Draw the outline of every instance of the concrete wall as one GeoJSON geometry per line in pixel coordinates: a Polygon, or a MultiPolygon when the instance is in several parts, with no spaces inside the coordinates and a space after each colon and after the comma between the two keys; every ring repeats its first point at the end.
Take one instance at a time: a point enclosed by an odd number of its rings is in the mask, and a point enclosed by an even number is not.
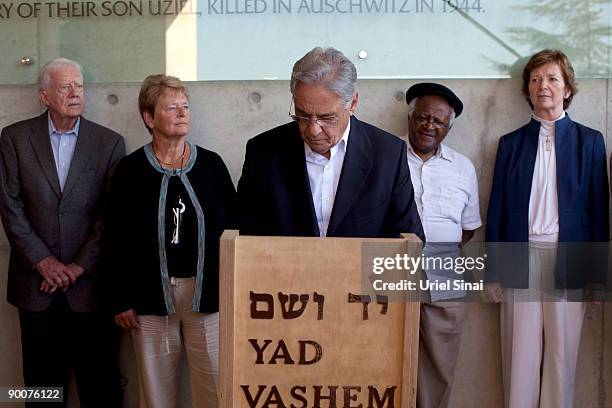
{"type": "MultiPolygon", "coordinates": [[[[225,161],[236,183],[240,175],[246,141],[260,132],[287,121],[290,98],[287,81],[237,81],[190,83],[193,128],[191,140],[220,154],[225,161]]],[[[458,80],[440,81],[456,91],[465,103],[465,112],[456,122],[446,141],[449,145],[468,156],[474,163],[479,179],[482,215],[485,220],[498,137],[528,122],[530,111],[521,93],[519,80],[458,80]]],[[[500,359],[498,305],[471,304],[458,364],[456,385],[452,398],[452,407],[503,407],[500,359]]],[[[589,304],[583,332],[577,375],[576,408],[612,408],[612,303],[601,305],[589,304]]],[[[86,86],[86,116],[124,134],[130,152],[151,140],[137,112],[138,84],[99,84],[86,86]]],[[[416,81],[398,80],[372,80],[359,83],[360,101],[356,116],[398,135],[404,135],[407,130],[404,91],[416,81]]],[[[611,82],[606,80],[581,80],[580,89],[568,113],[576,120],[612,136],[611,82]]],[[[0,385],[19,385],[21,381],[19,329],[16,309],[0,300],[0,348],[4,360],[0,369],[0,385]]],[[[0,127],[40,113],[34,88],[30,86],[0,86],[0,127]]],[[[130,406],[136,406],[135,376],[127,340],[123,355],[128,380],[127,397],[130,406]]],[[[8,245],[3,233],[0,237],[0,293],[5,294],[8,245]]],[[[474,239],[483,240],[481,229],[474,239]]],[[[605,142],[610,151],[609,135],[605,142]]]]}

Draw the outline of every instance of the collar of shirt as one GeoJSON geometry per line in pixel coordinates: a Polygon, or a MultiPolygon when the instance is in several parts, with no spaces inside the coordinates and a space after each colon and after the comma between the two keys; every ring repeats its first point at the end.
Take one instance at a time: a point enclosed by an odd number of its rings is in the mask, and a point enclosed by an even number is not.
{"type": "Polygon", "coordinates": [[[48,125],[49,135],[52,136],[54,135],[71,134],[78,137],[79,130],[80,124],[80,116],[75,123],[74,127],[70,130],[66,132],[58,132],[54,126],[51,116],[48,113],[48,125]]]}
{"type": "Polygon", "coordinates": [[[552,132],[553,133],[554,133],[555,123],[556,122],[564,118],[566,114],[564,110],[561,115],[556,119],[552,121],[546,120],[539,117],[534,113],[532,113],[532,118],[541,124],[541,129],[540,136],[545,137],[552,132]]]}
{"type": "Polygon", "coordinates": [[[344,132],[342,137],[339,142],[330,149],[330,158],[328,159],[316,152],[315,153],[305,141],[304,146],[306,160],[315,163],[319,163],[324,162],[331,161],[341,148],[344,152],[347,146],[350,129],[351,124],[349,119],[348,124],[344,132]]]}
{"type": "MultiPolygon", "coordinates": [[[[452,152],[448,149],[441,143],[440,144],[436,152],[429,160],[433,158],[437,159],[441,158],[450,162],[452,162],[454,158],[452,152]]],[[[420,156],[416,153],[411,145],[410,140],[406,138],[408,146],[408,154],[418,161],[423,162],[420,156]]]]}

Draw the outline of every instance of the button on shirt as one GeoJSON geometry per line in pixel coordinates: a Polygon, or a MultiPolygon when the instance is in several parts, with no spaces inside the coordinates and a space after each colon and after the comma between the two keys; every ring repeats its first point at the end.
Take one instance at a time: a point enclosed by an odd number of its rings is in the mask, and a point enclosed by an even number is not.
{"type": "Polygon", "coordinates": [[[76,145],[80,122],[80,118],[78,118],[73,128],[66,132],[60,132],[56,130],[51,119],[50,114],[48,120],[49,134],[58,177],[61,191],[63,192],[64,187],[70,167],[76,145]]]}
{"type": "MultiPolygon", "coordinates": [[[[417,209],[421,218],[427,242],[423,250],[424,258],[443,259],[460,257],[459,245],[462,237],[462,230],[475,230],[482,225],[479,208],[478,184],[475,169],[470,160],[447,146],[440,144],[435,155],[424,162],[408,143],[408,161],[417,209]]],[[[444,282],[464,278],[453,270],[438,266],[439,262],[431,262],[435,266],[424,269],[430,282],[439,281],[444,282]]],[[[431,301],[459,298],[465,296],[465,290],[430,290],[431,301]]]]}
{"type": "Polygon", "coordinates": [[[340,141],[330,149],[330,158],[328,159],[318,153],[315,152],[304,142],[306,164],[319,231],[321,238],[326,236],[341,172],[344,160],[350,127],[350,120],[340,141]]]}
{"type": "Polygon", "coordinates": [[[539,118],[534,113],[533,118],[540,123],[537,152],[530,195],[529,208],[529,240],[539,242],[557,242],[559,231],[559,216],[557,191],[555,133],[555,122],[565,117],[565,111],[561,116],[554,121],[549,121],[539,118]]]}

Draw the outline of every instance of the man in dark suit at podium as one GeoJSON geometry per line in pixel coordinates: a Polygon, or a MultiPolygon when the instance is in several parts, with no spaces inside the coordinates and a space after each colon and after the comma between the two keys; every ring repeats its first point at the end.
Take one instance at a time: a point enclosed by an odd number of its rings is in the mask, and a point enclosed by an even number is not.
{"type": "Polygon", "coordinates": [[[424,240],[423,230],[416,206],[406,156],[407,148],[404,141],[384,131],[357,119],[354,114],[358,101],[356,89],[357,75],[355,67],[342,53],[332,48],[316,47],[294,64],[290,83],[292,96],[290,111],[291,122],[258,135],[247,142],[245,162],[238,187],[241,216],[240,232],[245,235],[347,237],[396,237],[403,232],[414,233],[424,240]]]}

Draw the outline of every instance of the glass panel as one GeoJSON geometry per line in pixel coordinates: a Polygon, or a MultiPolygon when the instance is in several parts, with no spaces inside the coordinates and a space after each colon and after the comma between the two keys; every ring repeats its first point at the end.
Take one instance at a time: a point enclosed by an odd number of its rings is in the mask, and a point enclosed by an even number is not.
{"type": "Polygon", "coordinates": [[[83,63],[87,82],[137,82],[150,73],[164,72],[176,75],[185,80],[227,80],[288,79],[293,62],[315,45],[331,45],[341,50],[356,63],[360,78],[500,78],[519,75],[526,58],[535,51],[545,48],[559,48],[569,54],[579,77],[608,77],[610,72],[611,0],[341,0],[105,0],[40,2],[17,0],[0,3],[0,23],[9,40],[0,43],[0,84],[33,83],[40,63],[61,55],[83,63]],[[30,57],[32,65],[21,65],[21,57],[30,57]]]}

